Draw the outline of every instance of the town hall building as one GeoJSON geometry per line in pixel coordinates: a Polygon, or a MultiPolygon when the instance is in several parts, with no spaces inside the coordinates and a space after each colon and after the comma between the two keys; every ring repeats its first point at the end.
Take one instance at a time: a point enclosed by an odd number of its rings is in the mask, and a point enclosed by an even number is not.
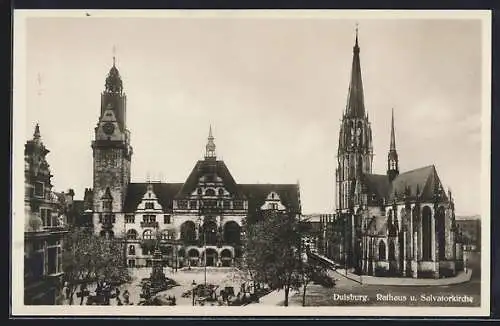
{"type": "Polygon", "coordinates": [[[372,167],[374,154],[371,124],[365,107],[359,53],[358,36],[356,31],[351,77],[346,108],[343,113],[338,144],[336,179],[336,218],[341,221],[343,238],[337,249],[346,266],[352,268],[359,274],[382,276],[432,277],[436,278],[455,275],[462,265],[462,246],[455,219],[454,202],[451,193],[444,190],[434,164],[401,173],[396,145],[394,114],[393,110],[390,132],[390,144],[387,159],[387,171],[383,174],[373,174],[372,167]]]}
{"type": "Polygon", "coordinates": [[[130,134],[126,122],[126,99],[120,74],[113,59],[113,65],[106,79],[104,91],[101,95],[101,110],[92,145],[93,153],[93,188],[85,190],[85,200],[90,208],[94,231],[102,236],[126,239],[126,259],[129,267],[150,265],[153,252],[158,245],[168,265],[175,267],[190,266],[232,266],[237,258],[242,258],[242,244],[245,234],[245,225],[256,221],[263,217],[268,209],[286,213],[297,218],[301,212],[299,184],[238,184],[223,161],[217,158],[215,141],[210,127],[204,158],[196,162],[194,167],[184,183],[169,183],[147,180],[143,183],[131,183],[131,168],[133,153],[130,134]]]}

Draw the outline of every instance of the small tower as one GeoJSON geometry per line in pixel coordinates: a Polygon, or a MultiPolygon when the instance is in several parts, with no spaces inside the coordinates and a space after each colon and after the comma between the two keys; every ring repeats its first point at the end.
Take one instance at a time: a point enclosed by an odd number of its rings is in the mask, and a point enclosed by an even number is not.
{"type": "Polygon", "coordinates": [[[205,159],[208,160],[215,160],[216,158],[216,146],[214,142],[214,138],[212,134],[212,129],[210,125],[209,132],[208,141],[206,147],[205,159]]]}
{"type": "Polygon", "coordinates": [[[388,167],[387,174],[391,182],[396,178],[399,173],[399,168],[398,155],[396,149],[395,139],[394,116],[394,110],[392,109],[391,129],[390,146],[389,152],[388,155],[388,167]]]}

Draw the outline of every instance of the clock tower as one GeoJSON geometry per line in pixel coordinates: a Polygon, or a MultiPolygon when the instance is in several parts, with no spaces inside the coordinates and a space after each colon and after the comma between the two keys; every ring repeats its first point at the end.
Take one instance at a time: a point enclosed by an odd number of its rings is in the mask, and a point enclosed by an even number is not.
{"type": "Polygon", "coordinates": [[[123,90],[123,84],[118,70],[115,64],[115,57],[105,82],[105,89],[101,95],[101,107],[99,120],[95,129],[94,141],[92,141],[93,157],[93,206],[95,231],[104,236],[114,236],[116,232],[114,226],[116,221],[123,218],[123,207],[126,191],[130,181],[130,170],[132,151],[130,143],[130,133],[126,127],[126,96],[123,90]]]}

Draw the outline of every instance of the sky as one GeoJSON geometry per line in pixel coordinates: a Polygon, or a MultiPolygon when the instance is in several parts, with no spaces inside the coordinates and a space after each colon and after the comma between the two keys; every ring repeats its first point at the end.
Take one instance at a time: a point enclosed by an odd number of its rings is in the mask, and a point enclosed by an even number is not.
{"type": "Polygon", "coordinates": [[[26,25],[25,79],[26,109],[25,141],[32,138],[34,126],[39,121],[42,138],[50,152],[47,158],[52,170],[54,190],[75,189],[76,199],[81,199],[85,188],[92,187],[92,151],[90,146],[100,110],[100,97],[114,52],[127,97],[127,123],[134,152],[132,160],[132,182],[144,182],[148,176],[166,182],[184,182],[198,159],[203,157],[209,126],[213,129],[218,157],[224,160],[236,181],[240,183],[300,183],[303,213],[329,213],[334,211],[335,171],[340,119],[346,104],[356,26],[358,22],[361,65],[366,107],[372,127],[374,148],[374,173],[385,173],[389,144],[391,108],[395,114],[396,142],[401,172],[434,164],[444,186],[452,190],[458,215],[478,214],[481,210],[481,142],[482,72],[481,21],[475,20],[405,19],[259,18],[235,18],[229,14],[208,18],[188,16],[169,18],[101,18],[97,15],[77,18],[28,18],[26,25]]]}

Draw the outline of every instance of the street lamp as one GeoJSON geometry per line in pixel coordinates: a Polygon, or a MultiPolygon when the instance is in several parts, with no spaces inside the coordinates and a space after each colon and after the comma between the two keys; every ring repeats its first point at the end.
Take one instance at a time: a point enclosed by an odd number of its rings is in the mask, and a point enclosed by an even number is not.
{"type": "Polygon", "coordinates": [[[192,306],[195,306],[195,289],[196,283],[194,279],[191,285],[192,285],[192,306]]]}

